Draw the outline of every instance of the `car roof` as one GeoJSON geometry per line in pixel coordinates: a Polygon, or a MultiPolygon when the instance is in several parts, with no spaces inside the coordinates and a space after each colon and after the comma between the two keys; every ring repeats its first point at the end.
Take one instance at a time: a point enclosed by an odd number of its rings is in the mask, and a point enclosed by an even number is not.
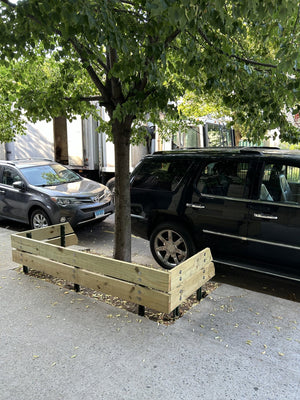
{"type": "Polygon", "coordinates": [[[48,159],[32,158],[33,159],[29,158],[30,159],[19,159],[11,160],[5,161],[7,160],[2,160],[1,159],[0,164],[5,165],[11,165],[20,168],[30,167],[44,165],[55,164],[57,163],[52,160],[48,159]]]}
{"type": "Polygon", "coordinates": [[[153,153],[154,156],[158,155],[166,156],[170,155],[171,156],[195,156],[212,156],[221,157],[232,156],[245,155],[258,157],[275,158],[279,158],[300,160],[300,150],[290,150],[280,149],[276,147],[221,147],[215,148],[211,147],[209,148],[193,148],[179,149],[160,151],[153,153]]]}

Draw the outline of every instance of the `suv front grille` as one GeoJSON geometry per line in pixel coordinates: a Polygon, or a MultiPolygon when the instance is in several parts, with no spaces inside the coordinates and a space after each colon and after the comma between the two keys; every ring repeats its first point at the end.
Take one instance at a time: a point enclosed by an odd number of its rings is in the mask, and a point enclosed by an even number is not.
{"type": "Polygon", "coordinates": [[[104,208],[110,204],[109,202],[107,203],[106,203],[102,205],[99,207],[100,206],[94,207],[90,207],[83,209],[82,210],[82,211],[87,213],[88,212],[93,212],[98,210],[104,208]]]}

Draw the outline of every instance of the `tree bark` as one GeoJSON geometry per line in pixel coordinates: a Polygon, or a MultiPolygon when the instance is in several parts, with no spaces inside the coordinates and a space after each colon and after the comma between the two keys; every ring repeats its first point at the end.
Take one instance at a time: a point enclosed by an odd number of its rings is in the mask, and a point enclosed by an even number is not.
{"type": "Polygon", "coordinates": [[[131,123],[125,122],[114,121],[112,125],[112,131],[114,139],[115,163],[115,229],[114,252],[114,258],[120,260],[131,262],[131,230],[130,207],[130,172],[129,168],[130,154],[130,145],[131,123]]]}

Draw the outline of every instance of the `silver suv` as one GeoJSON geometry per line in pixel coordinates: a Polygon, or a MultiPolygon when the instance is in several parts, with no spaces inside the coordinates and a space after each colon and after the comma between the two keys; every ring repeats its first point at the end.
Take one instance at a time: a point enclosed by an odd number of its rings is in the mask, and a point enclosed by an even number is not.
{"type": "Polygon", "coordinates": [[[15,160],[13,161],[0,161],[0,217],[18,221],[28,224],[34,229],[58,223],[69,222],[72,226],[95,219],[102,220],[114,212],[110,189],[97,182],[84,178],[62,165],[48,160],[15,160]]]}

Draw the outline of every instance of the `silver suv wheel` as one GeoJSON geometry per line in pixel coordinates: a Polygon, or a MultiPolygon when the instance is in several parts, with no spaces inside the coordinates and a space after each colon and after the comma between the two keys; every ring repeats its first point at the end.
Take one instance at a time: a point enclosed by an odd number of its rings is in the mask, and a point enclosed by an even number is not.
{"type": "Polygon", "coordinates": [[[31,225],[32,229],[36,229],[46,227],[50,225],[50,221],[46,213],[42,210],[36,210],[32,213],[31,218],[31,225]]]}

